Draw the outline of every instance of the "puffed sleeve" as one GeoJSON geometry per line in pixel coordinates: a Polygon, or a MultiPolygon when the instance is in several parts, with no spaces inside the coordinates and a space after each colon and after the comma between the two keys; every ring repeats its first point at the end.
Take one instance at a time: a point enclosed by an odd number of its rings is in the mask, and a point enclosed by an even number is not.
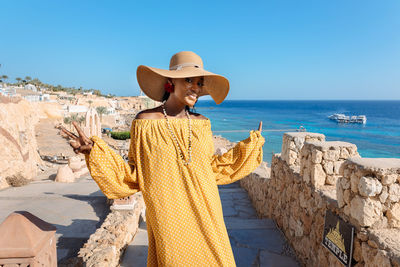
{"type": "Polygon", "coordinates": [[[252,130],[248,138],[236,144],[237,145],[222,155],[213,155],[211,162],[212,169],[216,176],[216,181],[218,185],[229,184],[234,182],[248,175],[261,164],[263,157],[263,152],[262,147],[265,141],[260,132],[252,130]]]}
{"type": "Polygon", "coordinates": [[[89,155],[85,155],[86,162],[91,175],[98,185],[103,193],[110,199],[116,199],[126,197],[140,191],[139,184],[138,184],[136,167],[133,158],[135,140],[133,122],[130,133],[130,145],[128,157],[129,159],[129,164],[124,161],[122,157],[115,152],[100,138],[96,136],[92,136],[91,139],[94,143],[93,147],[89,155]]]}

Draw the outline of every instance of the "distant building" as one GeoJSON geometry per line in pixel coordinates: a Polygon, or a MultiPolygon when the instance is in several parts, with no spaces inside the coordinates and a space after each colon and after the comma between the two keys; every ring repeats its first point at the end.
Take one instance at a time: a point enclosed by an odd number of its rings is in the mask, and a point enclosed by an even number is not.
{"type": "Polygon", "coordinates": [[[35,85],[29,84],[25,85],[24,88],[26,90],[30,90],[34,92],[37,92],[38,91],[35,85]]]}
{"type": "Polygon", "coordinates": [[[107,114],[110,115],[115,115],[116,113],[116,112],[115,108],[111,107],[108,107],[107,110],[107,114]]]}
{"type": "Polygon", "coordinates": [[[45,102],[51,101],[50,96],[49,94],[41,94],[40,97],[40,101],[47,101],[45,102]]]}
{"type": "Polygon", "coordinates": [[[39,93],[39,92],[26,89],[16,89],[16,95],[19,96],[24,99],[30,102],[37,102],[41,101],[41,93],[39,93]]]}
{"type": "Polygon", "coordinates": [[[0,94],[4,96],[13,97],[17,96],[16,95],[16,89],[12,87],[3,87],[1,88],[0,89],[0,94]]]}

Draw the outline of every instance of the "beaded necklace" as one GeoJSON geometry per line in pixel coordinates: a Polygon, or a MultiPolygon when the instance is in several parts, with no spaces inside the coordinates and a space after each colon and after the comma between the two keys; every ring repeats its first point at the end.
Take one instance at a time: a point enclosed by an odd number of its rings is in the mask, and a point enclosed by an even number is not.
{"type": "Polygon", "coordinates": [[[173,132],[168,119],[166,111],[164,106],[165,102],[163,102],[162,107],[163,111],[167,124],[167,126],[172,137],[172,138],[176,144],[177,147],[181,158],[185,165],[188,165],[191,161],[191,156],[192,142],[191,137],[192,133],[191,126],[191,119],[188,111],[186,109],[185,112],[188,119],[189,136],[188,137],[188,157],[189,157],[188,161],[185,161],[185,159],[181,149],[178,142],[177,138],[173,132]]]}

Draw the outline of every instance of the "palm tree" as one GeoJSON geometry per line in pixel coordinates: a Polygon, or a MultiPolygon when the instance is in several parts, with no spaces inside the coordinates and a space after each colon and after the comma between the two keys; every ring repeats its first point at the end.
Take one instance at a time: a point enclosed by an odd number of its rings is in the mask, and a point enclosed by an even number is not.
{"type": "Polygon", "coordinates": [[[33,79],[29,76],[26,76],[25,78],[26,82],[28,82],[33,79]]]}
{"type": "Polygon", "coordinates": [[[78,119],[78,114],[77,113],[73,113],[72,115],[71,113],[71,121],[76,121],[77,123],[78,119]]]}
{"type": "Polygon", "coordinates": [[[41,82],[38,78],[34,78],[31,82],[32,83],[36,86],[38,86],[42,83],[41,82]]]}
{"type": "Polygon", "coordinates": [[[81,125],[84,121],[85,122],[86,119],[85,116],[79,116],[78,118],[78,122],[81,127],[81,125]]]}
{"type": "Polygon", "coordinates": [[[107,108],[103,106],[98,106],[100,107],[96,107],[96,110],[97,112],[100,116],[100,120],[102,123],[102,118],[103,114],[107,114],[106,115],[108,114],[107,108]]]}
{"type": "Polygon", "coordinates": [[[93,102],[94,101],[90,100],[88,102],[90,106],[91,106],[91,105],[93,102]]]}
{"type": "Polygon", "coordinates": [[[9,77],[6,75],[2,75],[1,77],[4,82],[5,82],[5,79],[6,81],[9,77]]]}
{"type": "Polygon", "coordinates": [[[63,121],[64,121],[65,124],[69,125],[70,130],[71,128],[71,124],[72,122],[71,117],[64,117],[63,121]]]}
{"type": "Polygon", "coordinates": [[[14,80],[16,80],[18,85],[19,85],[22,80],[22,78],[18,77],[14,80]]]}

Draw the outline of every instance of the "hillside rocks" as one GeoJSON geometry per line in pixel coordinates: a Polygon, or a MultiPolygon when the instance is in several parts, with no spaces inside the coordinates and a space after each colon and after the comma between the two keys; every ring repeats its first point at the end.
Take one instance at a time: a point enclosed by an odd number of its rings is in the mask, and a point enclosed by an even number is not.
{"type": "Polygon", "coordinates": [[[0,103],[0,146],[2,149],[2,153],[0,153],[0,189],[9,186],[5,181],[6,177],[20,174],[27,179],[32,179],[36,174],[37,168],[36,166],[42,162],[38,154],[34,130],[34,125],[38,122],[39,118],[37,111],[33,109],[29,102],[22,100],[17,103],[0,103]]]}
{"type": "Polygon", "coordinates": [[[35,135],[35,126],[41,118],[61,119],[61,107],[56,103],[31,103],[24,100],[14,101],[10,101],[3,97],[0,100],[0,146],[2,149],[2,153],[0,153],[0,189],[10,186],[5,179],[18,174],[29,180],[33,179],[37,173],[37,164],[43,164],[38,153],[38,147],[35,135]]]}

